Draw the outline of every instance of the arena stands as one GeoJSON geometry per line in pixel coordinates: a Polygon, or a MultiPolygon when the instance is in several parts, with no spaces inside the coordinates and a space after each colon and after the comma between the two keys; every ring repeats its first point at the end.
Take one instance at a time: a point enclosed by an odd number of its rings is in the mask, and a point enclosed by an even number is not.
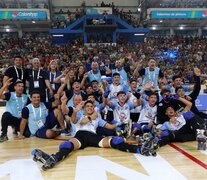
{"type": "Polygon", "coordinates": [[[155,1],[151,0],[153,1],[147,1],[147,4],[148,8],[203,8],[207,7],[207,2],[204,0],[196,0],[198,1],[190,0],[153,0],[155,1]]]}

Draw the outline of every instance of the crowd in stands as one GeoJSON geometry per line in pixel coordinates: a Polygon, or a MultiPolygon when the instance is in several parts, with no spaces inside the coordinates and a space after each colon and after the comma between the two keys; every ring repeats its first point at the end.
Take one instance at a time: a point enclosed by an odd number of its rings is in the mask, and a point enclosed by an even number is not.
{"type": "MultiPolygon", "coordinates": [[[[202,74],[206,74],[206,62],[207,58],[206,49],[206,38],[198,37],[182,37],[178,36],[172,37],[165,37],[153,36],[147,37],[145,44],[127,44],[123,38],[119,37],[119,43],[123,44],[115,46],[108,46],[106,47],[99,45],[95,47],[86,47],[82,45],[82,40],[80,39],[75,41],[75,44],[68,44],[64,46],[53,46],[50,38],[40,38],[29,36],[21,39],[17,38],[1,38],[0,47],[1,52],[0,57],[1,60],[11,60],[17,53],[23,57],[25,66],[29,66],[31,59],[37,56],[40,58],[42,67],[47,67],[51,59],[58,59],[58,64],[78,63],[82,62],[83,63],[93,61],[93,56],[96,57],[97,61],[104,61],[108,58],[113,64],[116,59],[122,59],[123,56],[127,63],[130,63],[131,69],[133,69],[133,62],[137,62],[142,59],[146,59],[151,56],[155,57],[159,57],[159,65],[164,73],[167,67],[173,70],[176,74],[178,73],[182,75],[186,82],[191,82],[192,76],[192,67],[197,66],[202,70],[202,74]],[[178,48],[178,54],[176,60],[172,65],[172,59],[167,59],[162,56],[163,55],[159,56],[160,53],[169,49],[170,48],[178,48]]],[[[4,68],[6,65],[4,63],[4,68]]],[[[129,73],[129,78],[131,75],[129,73]]],[[[92,37],[93,39],[96,37],[92,37]]]]}
{"type": "MultiPolygon", "coordinates": [[[[85,15],[85,3],[82,3],[80,7],[75,9],[75,11],[70,11],[70,9],[59,9],[57,12],[55,9],[55,11],[52,24],[51,23],[51,28],[65,28],[76,20],[84,15],[85,15]]],[[[120,18],[124,20],[128,23],[132,25],[136,28],[139,27],[139,21],[137,17],[137,12],[132,12],[131,10],[125,11],[124,8],[120,8],[114,5],[114,3],[110,4],[111,3],[107,4],[103,2],[99,5],[100,4],[96,4],[96,7],[111,7],[112,9],[113,14],[120,18]]],[[[101,19],[100,20],[105,19],[107,19],[106,18],[103,13],[103,18],[101,19]]],[[[99,21],[99,19],[97,20],[98,21],[99,21]]],[[[103,22],[102,24],[104,24],[103,22]]]]}
{"type": "Polygon", "coordinates": [[[130,9],[128,12],[124,11],[123,7],[122,9],[120,9],[117,7],[115,7],[113,11],[113,14],[124,20],[131,25],[136,28],[140,27],[139,26],[139,19],[133,14],[137,14],[137,12],[132,12],[130,9]]]}
{"type": "Polygon", "coordinates": [[[62,9],[61,9],[57,12],[54,13],[53,22],[51,24],[51,28],[66,28],[66,27],[74,22],[85,14],[85,10],[82,6],[81,8],[76,8],[74,12],[71,12],[69,9],[66,11],[62,9]]]}
{"type": "MultiPolygon", "coordinates": [[[[147,1],[142,5],[145,6],[146,4],[146,9],[149,8],[203,8],[207,7],[207,2],[203,0],[196,1],[188,0],[176,0],[170,1],[172,0],[166,1],[161,0],[158,0],[154,1],[147,1]]],[[[84,2],[83,2],[80,7],[75,10],[75,12],[70,12],[70,9],[65,12],[61,8],[59,12],[55,12],[54,19],[53,17],[54,20],[51,26],[53,28],[64,28],[66,27],[85,14],[85,7],[88,5],[84,2]]],[[[124,20],[131,25],[136,28],[144,26],[142,25],[144,24],[140,24],[139,18],[137,16],[137,11],[129,10],[125,11],[125,10],[122,6],[122,8],[115,6],[114,2],[106,4],[104,1],[99,4],[96,4],[96,7],[111,7],[112,9],[113,14],[124,20]]]]}
{"type": "Polygon", "coordinates": [[[207,2],[204,0],[195,0],[197,1],[191,0],[152,0],[150,1],[146,1],[146,4],[147,8],[206,8],[207,6],[207,2]]]}
{"type": "Polygon", "coordinates": [[[41,9],[45,8],[48,9],[48,2],[47,2],[44,0],[45,1],[40,2],[42,1],[36,2],[20,2],[12,1],[14,2],[10,1],[9,2],[7,1],[1,1],[0,4],[0,8],[8,8],[6,9],[15,8],[26,8],[24,9],[30,8],[28,9],[36,8],[41,9]]]}

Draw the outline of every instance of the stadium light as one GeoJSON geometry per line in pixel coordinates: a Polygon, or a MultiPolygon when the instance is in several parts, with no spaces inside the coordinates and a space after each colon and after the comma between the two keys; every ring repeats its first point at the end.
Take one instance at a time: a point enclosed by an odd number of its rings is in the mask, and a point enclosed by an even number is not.
{"type": "Polygon", "coordinates": [[[10,32],[10,29],[8,28],[6,28],[6,32],[10,32]]]}
{"type": "Polygon", "coordinates": [[[156,30],[156,27],[154,26],[153,25],[152,30],[156,30]]]}
{"type": "Polygon", "coordinates": [[[142,33],[137,33],[139,34],[134,34],[134,36],[144,36],[146,34],[142,33]]]}
{"type": "Polygon", "coordinates": [[[64,37],[64,35],[62,34],[55,34],[51,36],[55,37],[64,37]]]}
{"type": "Polygon", "coordinates": [[[144,0],[143,1],[142,0],[138,6],[138,10],[137,8],[138,12],[142,12],[141,11],[142,4],[146,1],[144,0]]]}
{"type": "Polygon", "coordinates": [[[183,30],[183,26],[180,26],[180,30],[183,30]]]}

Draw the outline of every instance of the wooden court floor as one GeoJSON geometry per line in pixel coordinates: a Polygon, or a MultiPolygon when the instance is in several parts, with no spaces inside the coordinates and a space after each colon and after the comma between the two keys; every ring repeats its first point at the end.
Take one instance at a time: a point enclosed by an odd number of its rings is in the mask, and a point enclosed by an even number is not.
{"type": "MultiPolygon", "coordinates": [[[[0,179],[6,180],[9,179],[18,179],[33,180],[45,179],[51,180],[55,179],[74,180],[72,179],[81,180],[104,180],[108,179],[110,180],[131,179],[135,180],[150,179],[177,179],[175,180],[184,179],[207,179],[207,151],[197,151],[197,142],[175,143],[168,145],[159,149],[157,157],[146,157],[132,153],[122,152],[112,149],[90,148],[73,152],[68,158],[60,163],[52,169],[47,171],[42,171],[40,164],[32,161],[31,150],[35,148],[39,148],[49,153],[57,152],[59,143],[65,138],[61,136],[56,140],[51,140],[39,139],[34,137],[21,140],[16,140],[10,129],[9,130],[9,140],[0,144],[0,179]]],[[[0,115],[4,111],[5,107],[0,107],[0,115]]]]}

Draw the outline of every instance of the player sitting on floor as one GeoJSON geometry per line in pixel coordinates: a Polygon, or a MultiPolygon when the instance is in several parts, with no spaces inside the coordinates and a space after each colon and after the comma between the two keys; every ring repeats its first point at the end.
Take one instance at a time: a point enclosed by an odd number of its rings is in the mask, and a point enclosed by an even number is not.
{"type": "Polygon", "coordinates": [[[83,149],[87,147],[91,147],[110,148],[110,147],[123,151],[129,152],[136,153],[148,156],[152,155],[155,156],[156,154],[154,151],[153,145],[152,143],[152,139],[151,139],[141,146],[133,145],[124,142],[124,139],[121,137],[102,137],[96,134],[96,129],[98,126],[102,126],[106,128],[113,129],[120,125],[120,123],[114,124],[110,124],[103,120],[99,117],[92,119],[91,116],[94,112],[94,105],[92,101],[89,100],[85,102],[84,107],[84,115],[81,119],[80,121],[80,125],[79,129],[74,137],[67,141],[62,142],[59,147],[59,151],[55,154],[49,155],[38,149],[33,150],[32,153],[34,156],[33,160],[42,162],[43,164],[42,169],[45,170],[54,167],[57,163],[58,162],[64,159],[73,151],[79,149],[83,149]]]}

